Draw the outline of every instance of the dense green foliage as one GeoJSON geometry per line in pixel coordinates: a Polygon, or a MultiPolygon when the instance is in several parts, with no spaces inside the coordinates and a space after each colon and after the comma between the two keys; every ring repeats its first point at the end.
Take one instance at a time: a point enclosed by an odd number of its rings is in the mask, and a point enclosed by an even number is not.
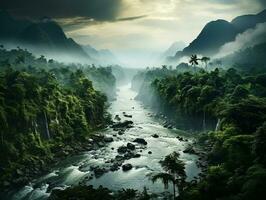
{"type": "Polygon", "coordinates": [[[206,147],[209,147],[208,158],[208,170],[205,175],[197,184],[193,183],[188,184],[181,196],[178,198],[186,200],[201,200],[228,199],[232,200],[255,199],[262,199],[265,190],[266,164],[265,156],[266,144],[266,75],[262,73],[260,74],[239,74],[235,69],[231,69],[224,71],[217,69],[211,72],[202,71],[192,74],[191,73],[175,74],[166,77],[154,79],[149,85],[150,94],[145,96],[145,92],[140,89],[139,98],[147,104],[155,105],[158,110],[166,114],[176,121],[180,121],[181,118],[185,119],[187,128],[193,124],[194,128],[200,129],[211,128],[216,131],[205,132],[200,135],[200,143],[206,147]],[[218,120],[217,127],[214,126],[218,120]]]}
{"type": "MultiPolygon", "coordinates": [[[[154,76],[148,75],[156,73],[152,71],[148,71],[145,76],[148,77],[142,84],[141,88],[138,95],[138,99],[142,101],[147,105],[154,107],[158,112],[162,112],[171,117],[178,127],[188,129],[192,128],[197,129],[214,129],[219,118],[220,119],[229,122],[233,120],[235,124],[237,123],[238,127],[250,130],[254,130],[260,122],[266,119],[262,118],[261,112],[265,112],[264,98],[266,94],[265,79],[265,74],[253,75],[241,75],[234,69],[230,69],[226,71],[219,71],[218,69],[208,73],[203,70],[194,74],[188,72],[180,74],[174,72],[176,71],[167,70],[168,75],[154,76]],[[237,109],[245,113],[246,118],[239,120],[238,111],[237,109]],[[245,112],[242,107],[250,106],[245,112]],[[251,115],[254,110],[256,114],[251,115]],[[252,119],[254,123],[250,123],[252,119]]],[[[137,75],[134,79],[137,79],[141,76],[137,75]]],[[[163,71],[158,69],[155,71],[163,71]]]]}
{"type": "Polygon", "coordinates": [[[162,68],[151,68],[151,70],[148,66],[145,70],[140,71],[133,77],[132,82],[132,89],[136,91],[139,91],[140,89],[145,90],[148,86],[149,88],[150,83],[156,79],[157,78],[161,78],[159,79],[166,77],[179,74],[182,73],[196,70],[197,71],[198,71],[197,67],[196,69],[192,67],[185,63],[180,63],[174,70],[172,66],[167,67],[166,65],[163,65],[162,68]]]}
{"type": "Polygon", "coordinates": [[[131,189],[123,189],[116,192],[115,193],[106,188],[101,187],[101,186],[97,189],[95,189],[91,186],[79,186],[75,187],[69,188],[68,189],[61,191],[63,190],[54,190],[49,198],[49,200],[69,200],[73,199],[94,200],[148,200],[152,199],[152,195],[148,195],[146,188],[144,188],[143,192],[139,192],[135,190],[131,189]]]}
{"type": "MultiPolygon", "coordinates": [[[[69,145],[79,146],[84,143],[93,130],[100,128],[107,123],[109,119],[109,115],[106,110],[107,106],[107,97],[103,94],[93,88],[93,83],[86,77],[98,74],[99,78],[110,77],[111,72],[104,68],[78,69],[71,69],[64,67],[51,68],[55,63],[43,61],[30,57],[31,66],[25,67],[28,52],[20,49],[10,51],[2,50],[0,58],[4,58],[3,54],[10,54],[9,61],[1,64],[0,79],[0,122],[1,126],[0,133],[0,165],[1,173],[0,180],[9,180],[13,176],[16,169],[20,169],[17,174],[22,175],[21,171],[25,172],[33,169],[40,170],[40,168],[45,167],[46,163],[53,160],[54,156],[59,153],[65,147],[69,145]],[[22,65],[13,63],[11,55],[17,54],[22,53],[23,61],[22,65]],[[14,54],[9,52],[15,51],[14,54]],[[39,68],[36,67],[40,64],[39,68]]],[[[21,58],[17,55],[16,59],[21,58]]]]}
{"type": "Polygon", "coordinates": [[[81,69],[86,77],[87,78],[92,81],[93,85],[95,89],[100,91],[106,95],[110,99],[115,98],[115,94],[116,80],[112,72],[111,67],[97,67],[93,65],[69,64],[60,63],[55,61],[51,59],[47,59],[43,56],[36,58],[33,54],[26,50],[20,48],[8,50],[0,47],[0,71],[4,70],[10,66],[14,69],[21,71],[25,71],[33,73],[37,70],[44,69],[42,70],[49,71],[55,75],[58,80],[62,83],[69,80],[71,74],[79,69],[81,69]]]}

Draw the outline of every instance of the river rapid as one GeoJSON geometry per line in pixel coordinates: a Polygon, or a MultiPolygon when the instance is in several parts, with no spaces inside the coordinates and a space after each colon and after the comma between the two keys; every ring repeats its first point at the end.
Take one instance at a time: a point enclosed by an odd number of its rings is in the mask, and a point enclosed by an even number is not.
{"type": "MultiPolygon", "coordinates": [[[[174,129],[170,129],[164,128],[161,121],[153,116],[150,110],[144,108],[140,103],[133,98],[138,94],[130,89],[130,84],[118,87],[117,98],[110,106],[109,111],[113,117],[118,114],[121,118],[121,121],[128,120],[132,120],[134,124],[133,128],[126,130],[125,134],[119,135],[111,127],[100,132],[109,137],[113,137],[114,141],[98,149],[82,153],[78,155],[69,157],[62,161],[47,174],[34,180],[31,184],[27,185],[20,189],[16,190],[10,194],[4,199],[15,200],[24,200],[47,199],[52,189],[58,189],[76,185],[81,183],[97,187],[101,185],[113,190],[118,190],[124,188],[130,188],[142,191],[145,186],[150,192],[159,194],[166,191],[162,183],[158,182],[153,184],[149,179],[147,175],[153,172],[162,171],[159,161],[163,159],[166,155],[175,151],[180,152],[180,158],[185,162],[186,166],[187,179],[192,180],[197,177],[200,171],[196,164],[198,157],[194,155],[183,153],[183,151],[191,140],[186,141],[181,141],[176,138],[181,131],[174,129]],[[124,164],[128,163],[132,164],[133,168],[127,172],[123,172],[121,168],[117,171],[109,171],[98,178],[88,179],[86,177],[92,177],[93,173],[90,169],[91,166],[103,166],[107,165],[109,160],[114,158],[118,155],[117,148],[123,146],[137,138],[144,138],[147,142],[147,146],[144,148],[136,144],[136,150],[141,156],[138,158],[133,158],[125,161],[124,164]],[[129,119],[123,116],[123,112],[133,117],[129,119]],[[159,135],[159,138],[152,137],[153,133],[159,135]],[[148,153],[150,150],[151,154],[148,153]]],[[[167,192],[172,192],[171,184],[167,192]]]]}

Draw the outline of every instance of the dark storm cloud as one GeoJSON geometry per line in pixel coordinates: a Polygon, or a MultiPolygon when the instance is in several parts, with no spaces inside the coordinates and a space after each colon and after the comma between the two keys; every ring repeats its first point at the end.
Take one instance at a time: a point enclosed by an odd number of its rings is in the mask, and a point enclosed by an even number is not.
{"type": "Polygon", "coordinates": [[[38,18],[43,16],[47,16],[55,18],[72,18],[77,17],[92,18],[97,21],[112,21],[116,19],[122,5],[122,0],[0,0],[0,9],[4,9],[10,12],[15,15],[22,17],[38,18]]]}

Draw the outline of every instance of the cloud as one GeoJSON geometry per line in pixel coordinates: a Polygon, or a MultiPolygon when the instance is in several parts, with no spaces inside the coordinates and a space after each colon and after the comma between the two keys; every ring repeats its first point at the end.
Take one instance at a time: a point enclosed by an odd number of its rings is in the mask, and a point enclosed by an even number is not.
{"type": "Polygon", "coordinates": [[[149,15],[141,15],[139,16],[128,17],[122,18],[118,18],[117,21],[128,21],[135,20],[147,17],[149,15]]]}
{"type": "Polygon", "coordinates": [[[222,46],[219,52],[216,56],[218,58],[220,58],[231,54],[237,51],[251,47],[256,46],[254,45],[260,44],[266,42],[266,23],[260,23],[262,24],[258,24],[254,29],[250,29],[241,34],[240,34],[237,36],[235,41],[231,42],[228,43],[222,46]]]}
{"type": "Polygon", "coordinates": [[[116,19],[119,14],[122,4],[123,0],[25,0],[1,0],[0,9],[4,9],[9,11],[13,14],[23,17],[37,18],[41,17],[46,16],[54,18],[71,18],[80,17],[89,18],[93,19],[97,21],[112,21],[116,19]]]}
{"type": "MultiPolygon", "coordinates": [[[[79,29],[81,29],[87,26],[91,26],[98,25],[103,23],[103,21],[95,21],[94,19],[86,17],[75,17],[73,18],[57,18],[56,20],[64,29],[67,32],[79,29]]],[[[137,16],[121,18],[113,19],[112,22],[116,22],[131,21],[141,19],[147,17],[147,15],[140,15],[142,16],[137,16]]],[[[109,22],[108,20],[107,22],[109,22]]]]}
{"type": "Polygon", "coordinates": [[[210,21],[218,19],[223,19],[230,21],[237,16],[248,14],[255,14],[261,11],[266,4],[266,0],[166,0],[0,0],[0,9],[6,9],[20,17],[29,17],[35,19],[44,16],[52,17],[63,27],[68,37],[72,37],[78,42],[82,44],[90,44],[98,48],[107,48],[111,49],[119,55],[123,56],[126,62],[132,54],[132,59],[138,60],[139,54],[148,58],[148,54],[152,51],[158,52],[168,48],[174,41],[180,40],[189,43],[195,38],[206,24],[210,21]]]}

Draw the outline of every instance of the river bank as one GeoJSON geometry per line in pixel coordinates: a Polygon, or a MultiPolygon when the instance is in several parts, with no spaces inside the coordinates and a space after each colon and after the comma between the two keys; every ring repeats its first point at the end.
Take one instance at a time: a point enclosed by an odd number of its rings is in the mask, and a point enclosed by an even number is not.
{"type": "Polygon", "coordinates": [[[54,165],[50,172],[43,176],[37,177],[29,184],[25,185],[19,189],[15,189],[7,194],[5,199],[17,200],[18,199],[47,199],[53,189],[63,189],[70,186],[87,185],[92,185],[97,188],[101,185],[112,190],[119,190],[122,188],[130,188],[142,191],[144,187],[148,188],[150,193],[171,193],[172,188],[165,190],[162,183],[152,183],[147,176],[151,172],[162,171],[159,161],[168,154],[176,151],[180,153],[180,157],[186,164],[187,181],[196,180],[201,171],[197,164],[198,156],[185,151],[188,145],[193,145],[193,139],[183,136],[183,132],[174,128],[173,129],[164,127],[162,123],[151,115],[151,112],[143,107],[138,101],[134,100],[136,93],[130,89],[130,86],[123,86],[119,88],[117,100],[112,103],[109,112],[113,114],[113,119],[116,123],[112,126],[98,132],[102,137],[99,143],[92,148],[89,144],[93,141],[89,139],[84,153],[84,151],[73,156],[68,156],[54,165]]]}

